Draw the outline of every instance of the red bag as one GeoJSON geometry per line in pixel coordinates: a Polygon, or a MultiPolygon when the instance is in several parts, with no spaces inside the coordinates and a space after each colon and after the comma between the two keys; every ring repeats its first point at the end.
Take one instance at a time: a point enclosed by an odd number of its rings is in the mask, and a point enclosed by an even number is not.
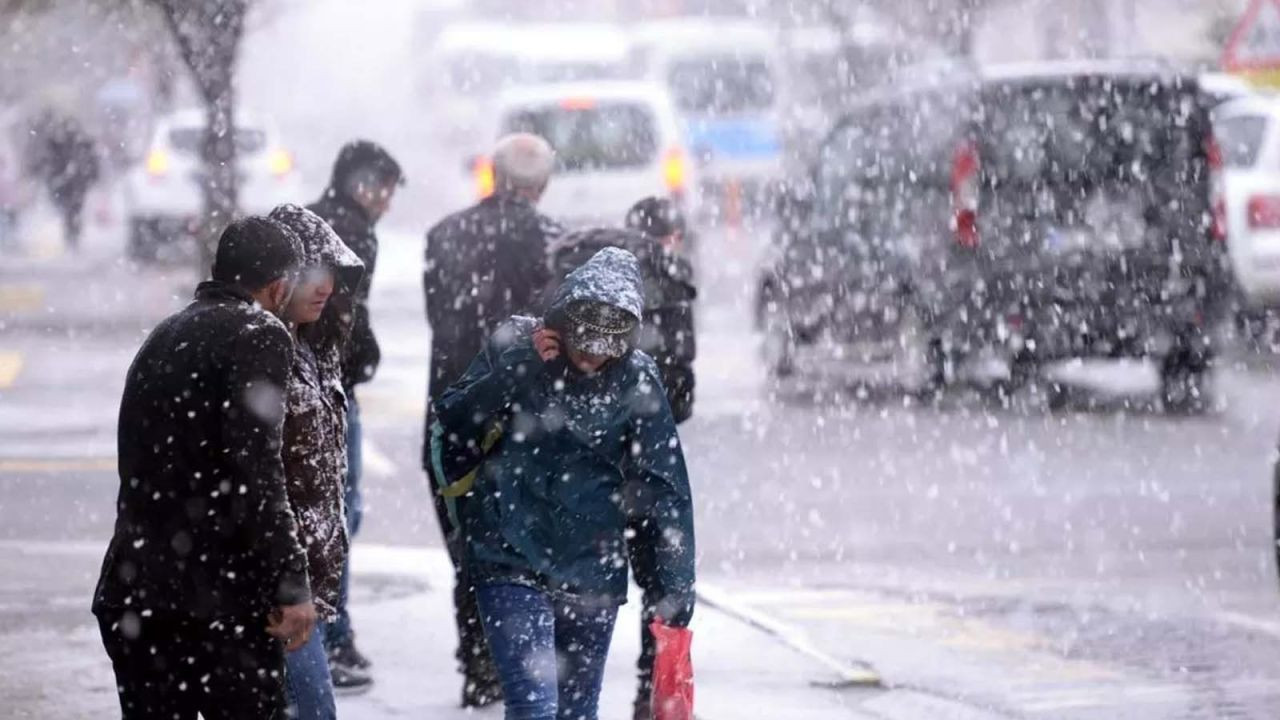
{"type": "Polygon", "coordinates": [[[693,720],[694,687],[691,654],[692,633],[689,629],[668,626],[656,619],[648,626],[655,640],[656,650],[654,666],[651,708],[654,720],[693,720]]]}

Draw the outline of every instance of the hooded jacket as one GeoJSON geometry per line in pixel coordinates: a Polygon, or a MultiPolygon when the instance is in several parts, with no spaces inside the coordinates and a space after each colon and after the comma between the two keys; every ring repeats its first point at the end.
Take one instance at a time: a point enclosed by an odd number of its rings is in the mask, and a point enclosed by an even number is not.
{"type": "Polygon", "coordinates": [[[693,304],[697,297],[692,268],[687,259],[663,248],[657,240],[634,229],[595,228],[571,232],[553,242],[549,250],[550,261],[554,282],[558,283],[573,270],[579,267],[603,247],[623,248],[636,255],[644,283],[644,307],[641,327],[636,339],[637,347],[649,354],[657,363],[668,399],[678,424],[692,417],[695,383],[693,364],[696,357],[696,343],[693,304]]]}
{"type": "MultiPolygon", "coordinates": [[[[494,421],[501,423],[504,434],[482,462],[471,493],[460,504],[466,560],[472,577],[478,584],[513,582],[587,601],[621,605],[625,600],[628,577],[623,530],[629,517],[649,519],[661,529],[658,561],[659,592],[675,621],[687,621],[693,603],[694,541],[691,494],[681,445],[653,360],[637,349],[590,375],[582,374],[563,359],[543,363],[532,345],[531,334],[540,325],[534,318],[514,317],[498,328],[460,380],[446,390],[435,407],[444,430],[458,446],[477,445],[494,421]]],[[[576,299],[608,303],[639,316],[643,305],[641,280],[635,257],[612,247],[602,251],[567,278],[552,301],[549,314],[576,299]]]]}
{"type": "Polygon", "coordinates": [[[334,165],[329,183],[321,198],[307,208],[323,219],[364,264],[363,279],[356,289],[353,298],[351,338],[343,362],[343,384],[348,389],[372,379],[380,362],[380,347],[372,328],[368,306],[370,287],[376,266],[379,247],[374,218],[349,194],[348,185],[353,174],[364,169],[372,169],[387,177],[402,177],[400,166],[384,148],[370,141],[358,140],[346,144],[340,151],[334,165]]]}
{"type": "Polygon", "coordinates": [[[303,245],[304,267],[324,267],[335,271],[335,289],[319,321],[299,328],[298,341],[286,391],[283,457],[288,498],[297,520],[300,538],[306,552],[313,599],[318,613],[325,620],[334,618],[348,546],[343,500],[347,465],[346,440],[346,396],[343,388],[342,357],[350,327],[353,296],[363,277],[363,263],[315,213],[287,204],[274,210],[269,217],[285,224],[297,234],[303,245]]]}

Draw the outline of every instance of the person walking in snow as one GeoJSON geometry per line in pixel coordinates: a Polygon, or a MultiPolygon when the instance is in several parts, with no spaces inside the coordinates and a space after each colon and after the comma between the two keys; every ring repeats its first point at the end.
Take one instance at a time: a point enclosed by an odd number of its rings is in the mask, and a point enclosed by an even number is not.
{"type": "Polygon", "coordinates": [[[433,432],[437,475],[472,484],[459,508],[465,557],[486,636],[501,679],[508,720],[595,719],[604,667],[618,606],[625,601],[627,584],[625,529],[629,518],[645,517],[658,529],[655,572],[666,594],[655,602],[657,616],[669,625],[687,625],[694,605],[694,533],[688,476],[676,427],[654,360],[633,345],[643,310],[643,286],[636,256],[617,248],[605,248],[568,276],[559,288],[542,320],[517,315],[498,327],[462,377],[445,391],[435,406],[440,428],[433,432]],[[472,476],[457,472],[475,464],[472,476]]]}
{"type": "MultiPolygon", "coordinates": [[[[371,324],[368,306],[370,288],[380,245],[374,228],[387,210],[398,187],[405,182],[401,167],[385,148],[368,140],[354,140],[343,146],[334,163],[329,184],[320,199],[307,207],[328,224],[345,244],[358,255],[365,267],[364,278],[355,291],[352,310],[351,335],[343,361],[343,384],[347,399],[347,471],[345,501],[348,532],[351,539],[358,533],[363,515],[361,488],[362,470],[362,430],[356,386],[372,379],[380,361],[380,349],[371,324]]],[[[373,680],[367,673],[372,664],[357,648],[347,606],[350,582],[349,555],[343,570],[335,621],[325,627],[325,639],[334,685],[339,692],[367,688],[373,680]]]]}
{"type": "Polygon", "coordinates": [[[312,594],[320,622],[304,646],[287,656],[286,685],[292,717],[298,720],[333,720],[336,716],[333,680],[324,643],[328,625],[336,619],[342,575],[349,546],[343,501],[346,472],[346,397],[343,387],[342,364],[350,334],[356,292],[364,275],[363,263],[318,215],[295,205],[281,205],[268,216],[292,230],[300,239],[303,251],[301,280],[282,314],[295,342],[294,359],[286,388],[283,457],[289,503],[295,515],[306,554],[312,594]]]}
{"type": "MultiPolygon", "coordinates": [[[[495,193],[472,207],[443,219],[428,232],[424,278],[425,306],[431,330],[428,429],[432,423],[431,404],[439,400],[448,386],[463,374],[492,331],[514,313],[534,311],[549,280],[546,258],[548,241],[561,233],[560,226],[534,209],[548,184],[554,165],[554,153],[545,141],[534,135],[516,134],[501,138],[494,151],[495,193]]],[[[456,533],[441,497],[436,497],[435,507],[455,571],[454,605],[459,641],[457,656],[463,677],[462,707],[481,707],[500,700],[500,685],[483,636],[471,584],[464,576],[456,533]]],[[[430,442],[424,442],[423,468],[430,470],[430,442]]]]}
{"type": "Polygon", "coordinates": [[[297,236],[287,228],[266,218],[252,217],[230,223],[220,237],[210,280],[199,284],[192,303],[154,328],[129,367],[120,408],[118,430],[119,490],[115,525],[92,604],[114,672],[123,719],[224,720],[285,717],[284,653],[307,643],[315,619],[304,553],[286,491],[281,432],[294,343],[279,318],[293,290],[302,253],[297,236]]]}

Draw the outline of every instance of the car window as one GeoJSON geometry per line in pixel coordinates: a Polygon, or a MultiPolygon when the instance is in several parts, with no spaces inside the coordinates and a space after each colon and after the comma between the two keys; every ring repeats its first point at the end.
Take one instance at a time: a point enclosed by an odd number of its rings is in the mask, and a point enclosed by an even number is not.
{"type": "MultiPolygon", "coordinates": [[[[204,134],[204,127],[188,127],[186,128],[174,128],[169,131],[169,142],[175,151],[193,154],[199,154],[204,134]]],[[[266,134],[263,130],[252,128],[238,128],[235,132],[235,141],[237,153],[248,154],[259,152],[265,149],[266,143],[266,134]]]]}
{"type": "Polygon", "coordinates": [[[1248,168],[1256,165],[1266,134],[1267,120],[1264,116],[1254,115],[1240,115],[1217,120],[1214,125],[1216,137],[1222,151],[1225,164],[1232,168],[1248,168]]]}
{"type": "Polygon", "coordinates": [[[765,61],[726,56],[682,61],[673,64],[668,75],[668,81],[677,107],[685,111],[705,113],[726,113],[765,109],[773,104],[775,92],[774,79],[765,61]]]}
{"type": "Polygon", "coordinates": [[[613,103],[597,104],[586,102],[571,106],[570,102],[561,106],[516,112],[508,117],[503,132],[529,132],[545,138],[555,150],[558,170],[562,172],[582,172],[643,166],[651,162],[657,154],[657,132],[652,114],[644,107],[631,103],[613,103]]]}

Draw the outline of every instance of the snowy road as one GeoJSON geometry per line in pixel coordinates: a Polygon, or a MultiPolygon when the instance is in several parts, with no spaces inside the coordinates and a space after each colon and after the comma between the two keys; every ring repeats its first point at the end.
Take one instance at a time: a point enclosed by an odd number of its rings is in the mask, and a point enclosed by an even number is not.
{"type": "MultiPolygon", "coordinates": [[[[835,659],[873,663],[888,684],[1021,718],[1173,718],[1274,717],[1280,714],[1280,606],[1270,538],[1270,464],[1280,428],[1280,364],[1259,358],[1224,368],[1218,380],[1223,409],[1202,418],[1169,418],[1148,410],[1059,412],[999,410],[961,392],[938,409],[913,408],[891,393],[868,400],[843,392],[816,401],[771,389],[758,363],[747,317],[752,244],[743,237],[708,237],[697,416],[682,430],[694,473],[702,578],[726,591],[734,603],[792,628],[835,659]]],[[[114,262],[114,245],[102,238],[81,258],[5,259],[0,269],[0,542],[103,543],[112,520],[114,417],[125,367],[147,327],[183,299],[192,279],[181,272],[139,271],[114,262]]],[[[418,232],[389,232],[375,285],[375,325],[384,345],[384,366],[360,397],[365,411],[368,517],[363,541],[395,545],[439,545],[418,463],[427,340],[417,276],[421,240],[418,232]]],[[[17,564],[0,590],[0,634],[32,625],[82,632],[93,569],[17,564]]],[[[892,693],[873,699],[880,717],[966,717],[891,704],[892,693]]],[[[1103,372],[1111,387],[1141,392],[1143,377],[1103,372]]],[[[816,686],[813,693],[857,692],[816,686]]]]}

